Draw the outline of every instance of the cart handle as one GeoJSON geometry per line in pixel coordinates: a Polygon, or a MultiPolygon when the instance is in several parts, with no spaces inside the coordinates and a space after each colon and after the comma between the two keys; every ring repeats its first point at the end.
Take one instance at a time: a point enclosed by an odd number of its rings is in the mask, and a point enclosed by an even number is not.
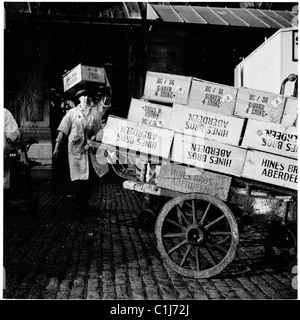
{"type": "Polygon", "coordinates": [[[90,140],[87,141],[86,149],[93,148],[99,149],[99,148],[105,151],[105,155],[108,159],[114,172],[120,177],[124,179],[128,179],[138,181],[140,181],[136,176],[129,172],[129,171],[123,164],[118,161],[115,163],[119,166],[119,170],[113,165],[114,161],[110,155],[107,151],[108,147],[111,151],[113,148],[116,153],[120,153],[120,151],[114,146],[109,145],[94,141],[90,140]]]}
{"type": "Polygon", "coordinates": [[[294,89],[293,93],[293,97],[297,97],[298,95],[297,84],[298,86],[298,75],[296,75],[292,73],[293,74],[291,74],[283,80],[282,85],[281,83],[280,94],[284,95],[285,87],[285,86],[288,81],[292,81],[291,82],[295,81],[294,89]]]}

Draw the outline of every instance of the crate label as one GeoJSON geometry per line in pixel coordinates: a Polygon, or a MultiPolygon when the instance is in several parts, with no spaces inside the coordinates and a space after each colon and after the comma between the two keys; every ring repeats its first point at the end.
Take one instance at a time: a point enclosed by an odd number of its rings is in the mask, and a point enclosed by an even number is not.
{"type": "Polygon", "coordinates": [[[272,101],[271,104],[276,108],[284,101],[279,98],[281,97],[278,97],[272,101]]]}
{"type": "Polygon", "coordinates": [[[157,127],[145,125],[125,119],[109,116],[105,127],[102,141],[103,143],[134,151],[159,157],[168,158],[170,153],[171,146],[174,134],[174,131],[157,127]]]}
{"type": "Polygon", "coordinates": [[[84,80],[91,81],[100,82],[104,83],[105,79],[105,73],[103,68],[90,67],[86,66],[82,66],[83,78],[84,80]]]}
{"type": "Polygon", "coordinates": [[[231,94],[230,94],[223,96],[221,100],[223,102],[229,102],[233,101],[233,98],[231,94]]]}
{"type": "Polygon", "coordinates": [[[258,121],[249,118],[246,128],[242,143],[243,147],[259,150],[293,158],[297,158],[298,146],[298,133],[296,127],[285,126],[277,124],[258,121]]]}
{"type": "Polygon", "coordinates": [[[235,108],[234,111],[234,115],[242,117],[265,121],[266,122],[280,123],[282,117],[284,105],[285,96],[278,96],[278,94],[242,87],[238,89],[238,90],[235,108]]]}
{"type": "Polygon", "coordinates": [[[297,160],[280,156],[259,151],[252,150],[248,150],[247,152],[245,164],[242,175],[242,177],[284,187],[290,189],[297,190],[298,182],[298,165],[297,160]]]}
{"type": "Polygon", "coordinates": [[[173,104],[169,127],[180,133],[197,136],[201,138],[216,140],[227,144],[238,145],[240,138],[244,122],[244,119],[224,115],[193,107],[186,106],[178,104],[173,104]]]}
{"type": "Polygon", "coordinates": [[[246,150],[236,147],[224,144],[217,141],[199,138],[195,136],[185,135],[175,132],[173,146],[171,152],[171,160],[178,164],[187,164],[196,167],[224,173],[225,174],[240,176],[242,171],[246,154],[246,150]]]}
{"type": "Polygon", "coordinates": [[[171,114],[172,108],[167,106],[151,103],[147,101],[135,99],[132,98],[127,119],[132,121],[139,122],[143,124],[156,126],[168,128],[168,125],[171,114]]]}
{"type": "Polygon", "coordinates": [[[182,94],[184,94],[185,90],[186,91],[183,87],[179,87],[178,85],[177,90],[178,92],[182,94]]]}
{"type": "Polygon", "coordinates": [[[188,104],[194,107],[211,111],[227,115],[232,115],[234,108],[235,101],[237,93],[237,88],[220,84],[210,82],[195,78],[193,78],[190,92],[188,104]]]}
{"type": "Polygon", "coordinates": [[[188,95],[192,78],[183,76],[161,73],[147,71],[146,78],[144,90],[144,98],[160,102],[173,103],[175,102],[185,104],[187,103],[188,95]]]}
{"type": "Polygon", "coordinates": [[[170,164],[165,164],[161,166],[158,178],[157,186],[160,187],[180,192],[187,193],[192,192],[196,192],[208,194],[215,196],[223,200],[227,200],[229,190],[232,178],[227,176],[214,173],[202,170],[203,169],[185,167],[185,166],[170,164]]]}

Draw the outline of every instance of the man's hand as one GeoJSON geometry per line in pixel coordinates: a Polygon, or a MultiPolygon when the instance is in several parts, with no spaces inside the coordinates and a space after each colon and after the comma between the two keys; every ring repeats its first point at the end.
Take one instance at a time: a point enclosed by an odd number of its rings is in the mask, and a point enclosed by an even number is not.
{"type": "Polygon", "coordinates": [[[53,153],[53,158],[56,159],[58,158],[58,153],[59,152],[55,151],[53,153]]]}
{"type": "Polygon", "coordinates": [[[107,82],[106,85],[106,86],[103,91],[103,95],[101,101],[102,99],[102,103],[106,105],[110,105],[111,104],[112,90],[106,77],[107,82]]]}
{"type": "Polygon", "coordinates": [[[62,131],[59,131],[58,136],[56,140],[55,148],[54,149],[53,154],[53,158],[56,159],[58,158],[59,148],[59,146],[64,137],[64,135],[62,131]]]}
{"type": "Polygon", "coordinates": [[[55,148],[53,152],[53,158],[56,159],[58,158],[59,151],[58,148],[59,147],[55,147],[55,148]]]}

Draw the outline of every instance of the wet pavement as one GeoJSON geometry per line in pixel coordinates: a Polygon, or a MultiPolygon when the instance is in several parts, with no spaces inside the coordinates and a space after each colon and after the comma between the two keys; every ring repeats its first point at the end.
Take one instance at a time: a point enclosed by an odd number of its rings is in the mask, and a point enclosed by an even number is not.
{"type": "Polygon", "coordinates": [[[18,208],[4,220],[4,250],[5,284],[4,299],[55,299],[78,300],[255,300],[269,300],[297,299],[297,292],[292,285],[292,281],[295,276],[291,271],[295,264],[295,257],[288,248],[275,248],[276,261],[271,261],[266,257],[263,245],[267,232],[264,222],[249,222],[240,233],[240,243],[234,261],[219,274],[210,279],[196,279],[184,277],[172,270],[163,260],[157,248],[154,233],[142,229],[138,220],[139,213],[143,208],[144,194],[124,189],[120,178],[110,172],[93,187],[90,216],[80,219],[74,213],[73,197],[63,198],[67,186],[66,182],[54,176],[37,182],[34,187],[39,199],[39,205],[37,214],[18,208]]]}

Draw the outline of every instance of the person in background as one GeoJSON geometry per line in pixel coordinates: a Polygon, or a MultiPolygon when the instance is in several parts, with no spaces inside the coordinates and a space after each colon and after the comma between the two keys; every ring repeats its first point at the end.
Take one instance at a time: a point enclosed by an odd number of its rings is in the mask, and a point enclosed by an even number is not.
{"type": "Polygon", "coordinates": [[[8,109],[4,108],[4,168],[3,166],[4,179],[3,184],[4,182],[4,211],[5,213],[8,209],[10,194],[10,185],[11,187],[10,178],[10,158],[9,160],[11,146],[13,143],[17,141],[20,136],[20,132],[18,126],[18,125],[12,114],[8,109]]]}
{"type": "Polygon", "coordinates": [[[80,103],[74,108],[70,109],[65,115],[58,126],[58,134],[53,154],[53,158],[57,158],[62,140],[68,138],[68,157],[70,176],[73,192],[77,201],[80,216],[85,216],[89,210],[89,199],[91,195],[91,183],[95,173],[101,178],[107,172],[108,166],[104,171],[102,166],[97,164],[96,157],[87,147],[87,139],[100,141],[103,127],[102,118],[110,107],[111,95],[111,88],[107,85],[107,92],[98,103],[93,103],[94,92],[87,86],[80,89],[75,95],[79,100],[80,103]]]}

